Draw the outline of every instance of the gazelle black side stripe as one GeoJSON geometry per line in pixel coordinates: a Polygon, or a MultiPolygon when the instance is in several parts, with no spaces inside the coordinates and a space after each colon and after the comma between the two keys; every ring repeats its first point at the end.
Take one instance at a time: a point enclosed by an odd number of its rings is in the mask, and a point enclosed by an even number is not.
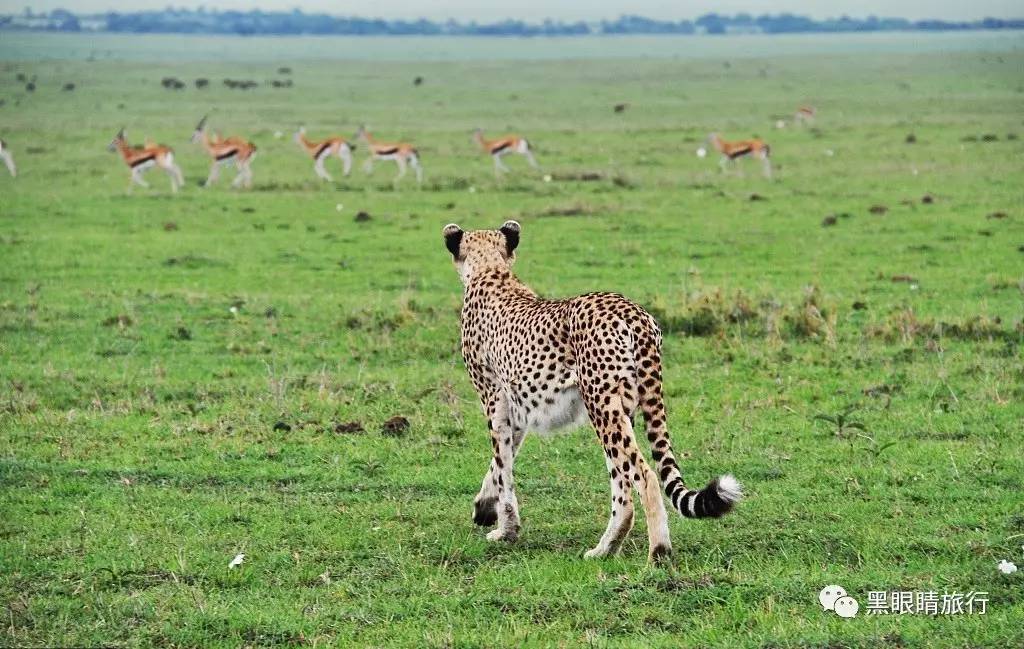
{"type": "Polygon", "coordinates": [[[216,156],[216,160],[220,161],[228,159],[237,155],[238,151],[237,149],[233,149],[216,156]]]}
{"type": "Polygon", "coordinates": [[[152,161],[155,160],[155,154],[144,157],[132,162],[130,166],[134,168],[152,161]]]}

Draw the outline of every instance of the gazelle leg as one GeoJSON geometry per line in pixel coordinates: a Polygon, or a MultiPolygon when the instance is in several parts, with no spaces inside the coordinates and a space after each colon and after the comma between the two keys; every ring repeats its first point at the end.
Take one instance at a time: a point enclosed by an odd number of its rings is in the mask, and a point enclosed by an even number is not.
{"type": "Polygon", "coordinates": [[[176,193],[178,189],[176,173],[171,165],[161,167],[168,176],[169,176],[172,193],[176,193]]]}
{"type": "Polygon", "coordinates": [[[343,148],[338,150],[338,156],[342,162],[343,166],[343,173],[346,178],[350,174],[352,163],[352,158],[351,154],[347,148],[343,148]]]}
{"type": "Polygon", "coordinates": [[[245,166],[243,162],[239,161],[236,165],[237,172],[235,178],[232,180],[231,187],[236,188],[244,182],[245,178],[245,166]]]}
{"type": "Polygon", "coordinates": [[[245,162],[245,175],[244,186],[247,188],[251,188],[253,184],[253,173],[251,167],[252,158],[251,158],[245,162]]]}
{"type": "Polygon", "coordinates": [[[729,163],[729,158],[723,154],[720,159],[719,164],[722,174],[727,173],[727,167],[729,163]]]}
{"type": "Polygon", "coordinates": [[[210,187],[219,178],[220,166],[219,162],[215,161],[212,165],[207,179],[204,184],[204,187],[210,187]]]}
{"type": "Polygon", "coordinates": [[[322,156],[316,159],[314,167],[316,173],[321,179],[329,182],[333,180],[324,167],[324,160],[326,156],[322,156]]]}
{"type": "Polygon", "coordinates": [[[395,161],[399,170],[393,182],[396,182],[400,180],[406,175],[407,169],[407,165],[405,159],[401,157],[396,157],[395,161]]]}
{"type": "Polygon", "coordinates": [[[183,174],[179,166],[175,162],[172,166],[177,182],[179,188],[183,188],[185,183],[184,182],[183,174]]]}
{"type": "Polygon", "coordinates": [[[141,173],[141,169],[136,168],[132,170],[131,175],[131,181],[136,184],[147,189],[150,185],[142,178],[141,173]]]}
{"type": "Polygon", "coordinates": [[[539,170],[540,167],[529,148],[524,150],[523,154],[532,168],[539,170]]]}
{"type": "Polygon", "coordinates": [[[766,155],[762,155],[762,161],[764,174],[767,179],[772,179],[772,169],[771,162],[770,158],[766,155]]]}
{"type": "Polygon", "coordinates": [[[415,172],[418,184],[422,184],[423,176],[423,172],[422,167],[417,156],[410,159],[410,163],[413,168],[415,172]]]}
{"type": "Polygon", "coordinates": [[[366,174],[371,174],[373,170],[373,157],[368,157],[363,164],[363,169],[366,174]]]}
{"type": "Polygon", "coordinates": [[[0,158],[2,158],[9,172],[12,177],[16,177],[17,175],[16,167],[12,155],[5,149],[0,151],[0,158]]]}
{"type": "Polygon", "coordinates": [[[504,164],[501,158],[501,154],[496,154],[493,156],[495,165],[495,175],[499,177],[502,173],[506,173],[510,171],[508,167],[504,164]]]}

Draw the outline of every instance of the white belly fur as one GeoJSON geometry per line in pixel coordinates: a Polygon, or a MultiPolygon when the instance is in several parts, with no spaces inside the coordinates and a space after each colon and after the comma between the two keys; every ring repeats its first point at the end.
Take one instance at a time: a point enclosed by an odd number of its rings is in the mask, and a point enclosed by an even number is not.
{"type": "Polygon", "coordinates": [[[557,393],[553,393],[545,396],[552,399],[553,403],[549,404],[542,400],[539,406],[527,414],[526,423],[526,431],[543,433],[552,432],[564,428],[576,428],[587,423],[589,419],[580,394],[578,386],[572,385],[562,389],[557,393]]]}

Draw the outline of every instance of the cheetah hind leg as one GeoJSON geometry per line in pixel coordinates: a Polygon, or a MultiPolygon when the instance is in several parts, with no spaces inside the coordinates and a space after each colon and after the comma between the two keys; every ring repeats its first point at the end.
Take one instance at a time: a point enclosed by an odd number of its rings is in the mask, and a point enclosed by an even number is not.
{"type": "Polygon", "coordinates": [[[591,417],[595,421],[608,422],[600,431],[610,475],[612,492],[611,513],[607,529],[596,547],[584,554],[588,558],[602,557],[616,553],[630,531],[633,521],[632,488],[636,489],[640,497],[646,519],[649,547],[649,560],[654,561],[664,561],[672,554],[666,513],[657,476],[648,466],[636,442],[630,417],[626,414],[632,410],[636,401],[632,391],[627,389],[623,394],[606,395],[608,402],[602,409],[608,416],[591,417]]]}
{"type": "Polygon", "coordinates": [[[632,528],[634,515],[634,505],[633,496],[628,478],[621,473],[610,456],[606,455],[606,464],[610,475],[611,497],[611,514],[605,531],[596,547],[589,550],[584,554],[584,558],[599,558],[616,554],[632,528]]]}

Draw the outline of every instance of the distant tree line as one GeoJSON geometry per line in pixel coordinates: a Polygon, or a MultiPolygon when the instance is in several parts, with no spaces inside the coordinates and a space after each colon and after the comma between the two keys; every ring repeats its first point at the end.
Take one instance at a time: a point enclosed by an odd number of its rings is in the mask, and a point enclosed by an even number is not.
{"type": "Polygon", "coordinates": [[[495,36],[555,36],[601,34],[639,34],[818,33],[895,31],[935,31],[1001,29],[1024,29],[1024,19],[1002,19],[990,18],[967,22],[870,17],[860,18],[843,17],[819,20],[787,13],[756,16],[743,13],[731,16],[709,13],[694,20],[664,21],[633,15],[624,15],[615,20],[588,23],[547,20],[537,24],[514,20],[482,24],[472,21],[390,20],[302,13],[299,9],[290,12],[189,10],[168,8],[164,10],[80,15],[62,9],[44,13],[34,13],[28,9],[23,14],[0,16],[0,29],[59,31],[101,31],[126,33],[228,34],[249,35],[440,35],[495,36]]]}

